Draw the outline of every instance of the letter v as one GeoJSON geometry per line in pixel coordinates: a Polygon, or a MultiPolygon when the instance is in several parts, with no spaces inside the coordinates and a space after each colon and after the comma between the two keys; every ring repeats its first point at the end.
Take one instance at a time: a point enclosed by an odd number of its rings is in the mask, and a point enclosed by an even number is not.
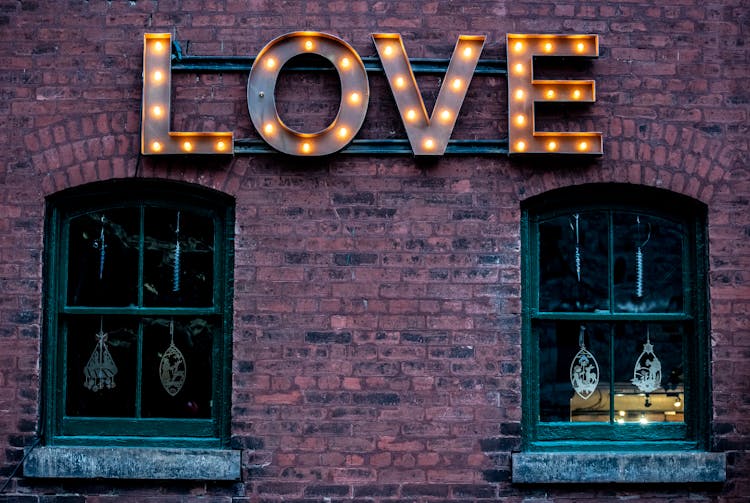
{"type": "Polygon", "coordinates": [[[444,154],[462,104],[479,59],[485,40],[485,36],[476,36],[460,35],[457,42],[439,91],[433,111],[429,118],[400,35],[375,33],[372,37],[403,122],[412,149],[415,155],[440,155],[444,154]]]}

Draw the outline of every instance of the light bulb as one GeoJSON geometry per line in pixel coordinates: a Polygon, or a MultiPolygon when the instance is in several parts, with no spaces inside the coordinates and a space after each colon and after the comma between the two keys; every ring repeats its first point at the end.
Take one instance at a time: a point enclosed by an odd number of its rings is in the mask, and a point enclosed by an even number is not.
{"type": "Polygon", "coordinates": [[[518,141],[516,144],[516,150],[520,152],[521,152],[525,151],[526,147],[526,143],[523,141],[518,141]]]}
{"type": "Polygon", "coordinates": [[[463,56],[466,58],[470,58],[473,52],[473,51],[471,47],[466,47],[463,51],[463,56]]]}
{"type": "Polygon", "coordinates": [[[340,62],[342,68],[347,69],[351,66],[351,62],[349,58],[345,57],[343,57],[340,62]]]}
{"type": "Polygon", "coordinates": [[[311,152],[312,148],[311,144],[308,142],[303,142],[301,146],[301,151],[306,154],[311,152]]]}
{"type": "Polygon", "coordinates": [[[361,95],[357,92],[352,92],[349,97],[349,101],[353,104],[357,104],[359,103],[361,99],[361,95]]]}
{"type": "Polygon", "coordinates": [[[580,151],[584,151],[588,149],[588,144],[586,141],[582,141],[578,143],[578,150],[580,151]]]}
{"type": "Polygon", "coordinates": [[[580,53],[584,52],[585,48],[585,44],[583,42],[579,42],[576,46],[576,51],[580,53]]]}
{"type": "Polygon", "coordinates": [[[552,51],[553,47],[552,43],[548,42],[544,44],[544,51],[548,53],[552,51]]]}
{"type": "Polygon", "coordinates": [[[218,140],[220,141],[217,141],[215,146],[217,151],[225,151],[227,147],[225,142],[222,140],[218,140]]]}
{"type": "Polygon", "coordinates": [[[523,64],[519,63],[518,62],[515,66],[514,64],[514,70],[516,74],[523,74],[524,72],[524,68],[523,64]]]}
{"type": "Polygon", "coordinates": [[[451,119],[451,112],[447,109],[441,110],[440,117],[443,121],[447,121],[451,119]]]}
{"type": "Polygon", "coordinates": [[[182,149],[187,152],[189,152],[193,150],[193,146],[191,142],[189,141],[184,141],[182,145],[182,149]]]}
{"type": "Polygon", "coordinates": [[[269,123],[268,123],[266,124],[265,124],[263,129],[266,134],[273,134],[274,130],[274,128],[273,124],[269,123]]]}
{"type": "Polygon", "coordinates": [[[305,50],[310,51],[313,49],[314,45],[312,41],[311,40],[307,40],[306,42],[305,40],[304,46],[305,50]]]}
{"type": "Polygon", "coordinates": [[[456,91],[459,91],[462,87],[462,80],[457,78],[453,80],[451,84],[452,88],[456,91]]]}
{"type": "Polygon", "coordinates": [[[644,414],[642,414],[639,420],[639,423],[642,424],[648,424],[649,421],[648,420],[644,414]]]}
{"type": "Polygon", "coordinates": [[[162,110],[161,106],[157,105],[152,107],[151,111],[152,115],[156,118],[160,118],[163,114],[163,110],[162,110]]]}
{"type": "Polygon", "coordinates": [[[164,46],[163,42],[159,41],[156,41],[154,44],[154,50],[157,52],[161,52],[164,50],[164,46]]]}
{"type": "Polygon", "coordinates": [[[395,85],[397,88],[401,88],[405,85],[405,81],[403,77],[400,76],[395,79],[395,85]]]}
{"type": "Polygon", "coordinates": [[[390,56],[393,54],[394,50],[393,46],[391,45],[387,45],[384,49],[384,53],[386,56],[390,56]]]}
{"type": "Polygon", "coordinates": [[[553,99],[555,96],[555,91],[551,89],[550,89],[546,91],[545,96],[548,99],[553,99]]]}
{"type": "Polygon", "coordinates": [[[580,90],[577,89],[573,91],[572,95],[573,99],[577,100],[580,99],[582,94],[580,90]]]}
{"type": "Polygon", "coordinates": [[[518,126],[523,126],[526,122],[526,118],[523,114],[519,114],[518,116],[517,114],[515,121],[518,126]]]}
{"type": "Polygon", "coordinates": [[[406,113],[406,118],[410,121],[411,121],[415,120],[417,115],[415,110],[413,109],[409,109],[406,113]]]}
{"type": "Polygon", "coordinates": [[[162,146],[160,142],[156,141],[154,141],[153,143],[152,141],[151,147],[154,152],[159,152],[162,150],[162,146]]]}
{"type": "Polygon", "coordinates": [[[152,76],[152,80],[156,83],[158,83],[162,81],[163,79],[163,74],[161,71],[157,70],[153,72],[152,76]]]}
{"type": "Polygon", "coordinates": [[[275,58],[269,57],[266,61],[265,65],[267,69],[271,70],[271,69],[275,68],[276,64],[276,60],[274,59],[275,58]]]}
{"type": "Polygon", "coordinates": [[[518,89],[517,91],[516,89],[515,96],[514,94],[516,100],[521,100],[525,97],[525,93],[522,89],[518,89]]]}
{"type": "Polygon", "coordinates": [[[348,129],[345,127],[340,127],[338,130],[338,134],[341,138],[345,138],[346,137],[348,133],[348,129]]]}
{"type": "Polygon", "coordinates": [[[424,140],[423,144],[424,148],[428,150],[432,150],[434,148],[435,144],[433,139],[429,138],[428,138],[424,140]]]}
{"type": "Polygon", "coordinates": [[[519,41],[514,44],[514,51],[517,52],[521,52],[523,49],[523,43],[519,41]]]}
{"type": "Polygon", "coordinates": [[[547,148],[549,151],[553,151],[557,149],[558,145],[555,141],[551,141],[547,143],[547,148]]]}
{"type": "Polygon", "coordinates": [[[627,414],[626,413],[624,410],[620,410],[619,412],[619,416],[622,417],[623,417],[627,414]]]}

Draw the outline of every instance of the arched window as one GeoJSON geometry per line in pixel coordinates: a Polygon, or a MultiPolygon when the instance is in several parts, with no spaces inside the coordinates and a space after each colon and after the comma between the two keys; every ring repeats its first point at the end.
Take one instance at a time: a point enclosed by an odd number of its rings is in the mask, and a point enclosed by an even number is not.
{"type": "Polygon", "coordinates": [[[662,190],[616,184],[579,186],[554,191],[531,198],[522,205],[524,452],[587,450],[626,451],[641,450],[695,450],[706,449],[710,414],[708,355],[706,209],[700,202],[662,190]]]}
{"type": "Polygon", "coordinates": [[[46,444],[51,445],[166,445],[172,447],[219,447],[228,444],[230,411],[232,274],[233,260],[233,200],[225,195],[185,184],[140,180],[103,182],[61,192],[48,198],[46,240],[45,391],[46,444]]]}

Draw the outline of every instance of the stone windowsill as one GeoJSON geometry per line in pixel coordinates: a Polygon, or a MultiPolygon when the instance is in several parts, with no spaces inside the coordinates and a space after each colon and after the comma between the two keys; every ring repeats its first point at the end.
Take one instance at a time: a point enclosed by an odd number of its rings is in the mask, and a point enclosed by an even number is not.
{"type": "Polygon", "coordinates": [[[40,478],[86,478],[176,480],[241,480],[241,450],[171,448],[69,447],[55,446],[53,447],[37,447],[30,452],[24,463],[24,476],[40,478]]]}
{"type": "Polygon", "coordinates": [[[517,483],[549,483],[553,484],[566,483],[720,483],[726,481],[726,454],[692,451],[661,452],[534,452],[514,453],[512,459],[512,482],[517,483]]]}

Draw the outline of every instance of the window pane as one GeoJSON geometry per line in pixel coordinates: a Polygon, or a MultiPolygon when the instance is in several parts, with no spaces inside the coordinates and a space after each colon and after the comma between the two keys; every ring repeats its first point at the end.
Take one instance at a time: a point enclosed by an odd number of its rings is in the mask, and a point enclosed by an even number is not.
{"type": "Polygon", "coordinates": [[[682,250],[683,236],[683,227],[677,223],[651,216],[626,213],[616,213],[613,218],[614,246],[614,274],[615,308],[616,312],[681,312],[683,308],[682,250]]]}
{"type": "Polygon", "coordinates": [[[620,422],[684,422],[685,401],[683,367],[683,351],[684,327],[680,324],[655,324],[622,324],[617,327],[615,339],[615,421],[620,422]]]}
{"type": "Polygon", "coordinates": [[[608,279],[608,221],[607,214],[603,212],[592,212],[562,216],[539,223],[539,271],[540,275],[539,306],[540,311],[584,311],[609,310],[608,279]]]}
{"type": "Polygon", "coordinates": [[[213,280],[214,224],[211,218],[191,211],[156,208],[147,208],[145,213],[144,288],[144,303],[148,306],[210,306],[213,301],[213,280]]]}
{"type": "Polygon", "coordinates": [[[126,320],[119,319],[86,317],[72,319],[67,325],[67,369],[66,388],[67,392],[66,415],[71,416],[104,417],[134,417],[135,413],[137,334],[137,326],[126,320]]]}
{"type": "Polygon", "coordinates": [[[170,318],[144,319],[143,370],[143,417],[195,418],[211,418],[212,398],[212,382],[213,342],[217,327],[213,321],[203,318],[174,318],[173,332],[174,338],[170,337],[170,318]]]}
{"type": "Polygon", "coordinates": [[[101,212],[94,212],[78,216],[70,220],[69,232],[67,301],[70,306],[125,306],[137,303],[137,281],[139,229],[139,213],[137,209],[114,209],[101,212]]]}
{"type": "Polygon", "coordinates": [[[545,321],[534,324],[539,343],[539,366],[540,418],[541,422],[592,422],[610,422],[609,398],[610,394],[610,365],[609,361],[610,347],[610,330],[608,324],[598,323],[585,323],[583,335],[583,349],[579,343],[581,339],[581,325],[575,322],[545,321]],[[577,381],[578,394],[574,388],[573,380],[577,381]],[[598,384],[594,382],[598,369],[598,384]],[[572,381],[571,374],[575,376],[572,381]]]}

